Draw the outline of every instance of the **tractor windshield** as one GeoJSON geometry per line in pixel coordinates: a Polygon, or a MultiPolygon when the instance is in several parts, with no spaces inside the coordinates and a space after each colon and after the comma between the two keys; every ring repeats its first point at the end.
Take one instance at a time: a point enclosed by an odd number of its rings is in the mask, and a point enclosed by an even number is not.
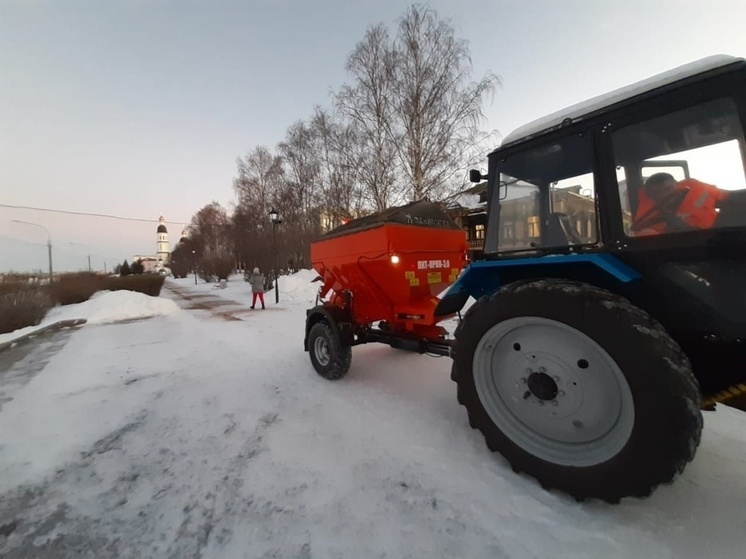
{"type": "Polygon", "coordinates": [[[485,248],[485,252],[510,252],[591,244],[597,242],[596,207],[593,168],[593,147],[591,135],[568,137],[521,152],[502,160],[499,165],[499,184],[504,185],[498,189],[500,200],[499,227],[490,226],[485,248]]]}
{"type": "Polygon", "coordinates": [[[614,155],[617,166],[617,179],[619,195],[624,217],[624,231],[630,238],[692,231],[746,226],[746,190],[744,137],[736,103],[730,97],[710,101],[618,128],[612,135],[614,155]]]}

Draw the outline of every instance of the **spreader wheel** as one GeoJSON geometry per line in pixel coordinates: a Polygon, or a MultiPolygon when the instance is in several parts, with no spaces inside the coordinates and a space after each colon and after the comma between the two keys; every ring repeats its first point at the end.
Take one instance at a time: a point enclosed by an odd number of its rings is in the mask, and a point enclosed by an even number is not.
{"type": "Polygon", "coordinates": [[[646,313],[618,295],[587,284],[553,279],[510,285],[472,306],[455,332],[457,342],[452,377],[458,384],[458,401],[466,407],[471,425],[482,432],[489,448],[506,456],[515,471],[523,471],[538,479],[544,487],[561,489],[580,500],[593,497],[616,503],[624,496],[648,496],[657,485],[671,482],[693,457],[700,440],[702,421],[699,409],[700,393],[688,360],[666,331],[646,313]]]}
{"type": "Polygon", "coordinates": [[[343,345],[339,337],[327,322],[321,321],[316,323],[311,327],[308,337],[308,347],[312,364],[317,373],[324,378],[330,380],[336,380],[342,378],[349,370],[351,363],[351,348],[343,345]]]}

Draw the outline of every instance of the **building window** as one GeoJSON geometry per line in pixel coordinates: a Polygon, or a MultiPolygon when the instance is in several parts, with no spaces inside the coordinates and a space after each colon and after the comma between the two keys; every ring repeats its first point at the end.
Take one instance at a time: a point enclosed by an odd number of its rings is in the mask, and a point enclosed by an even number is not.
{"type": "Polygon", "coordinates": [[[503,239],[508,240],[515,239],[515,234],[514,225],[512,222],[508,222],[503,225],[503,230],[502,235],[503,239]]]}
{"type": "Polygon", "coordinates": [[[485,228],[484,224],[478,224],[476,225],[475,226],[475,238],[481,240],[485,239],[485,228]]]}
{"type": "Polygon", "coordinates": [[[531,238],[537,238],[540,236],[539,217],[537,216],[532,216],[528,218],[528,236],[531,238]]]}

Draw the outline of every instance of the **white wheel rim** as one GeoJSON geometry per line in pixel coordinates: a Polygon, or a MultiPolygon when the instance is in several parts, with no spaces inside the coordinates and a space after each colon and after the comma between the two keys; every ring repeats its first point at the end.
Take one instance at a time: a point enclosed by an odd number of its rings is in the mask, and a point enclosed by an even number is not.
{"type": "Polygon", "coordinates": [[[314,344],[314,351],[316,358],[318,362],[321,366],[327,366],[330,362],[330,357],[329,344],[327,338],[320,336],[315,339],[314,344]]]}
{"type": "Polygon", "coordinates": [[[602,463],[619,453],[628,441],[634,425],[634,403],[629,385],[617,364],[597,342],[578,330],[560,322],[539,317],[519,317],[500,322],[487,331],[478,344],[473,357],[473,372],[476,391],[484,408],[497,427],[514,443],[536,457],[556,464],[580,467],[602,463]]]}

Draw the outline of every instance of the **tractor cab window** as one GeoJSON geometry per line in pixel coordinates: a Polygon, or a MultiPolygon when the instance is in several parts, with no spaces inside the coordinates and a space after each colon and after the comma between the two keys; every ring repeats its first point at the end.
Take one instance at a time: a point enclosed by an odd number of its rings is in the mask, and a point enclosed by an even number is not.
{"type": "Polygon", "coordinates": [[[613,133],[613,144],[625,234],[631,237],[639,237],[701,230],[746,226],[746,177],[744,173],[746,148],[736,104],[727,98],[708,102],[620,128],[613,133]]]}
{"type": "Polygon", "coordinates": [[[592,139],[589,134],[566,137],[551,143],[529,148],[506,157],[498,163],[499,181],[493,189],[493,208],[499,206],[499,212],[491,212],[485,248],[485,252],[516,252],[557,248],[562,249],[597,242],[597,228],[592,139]]]}

